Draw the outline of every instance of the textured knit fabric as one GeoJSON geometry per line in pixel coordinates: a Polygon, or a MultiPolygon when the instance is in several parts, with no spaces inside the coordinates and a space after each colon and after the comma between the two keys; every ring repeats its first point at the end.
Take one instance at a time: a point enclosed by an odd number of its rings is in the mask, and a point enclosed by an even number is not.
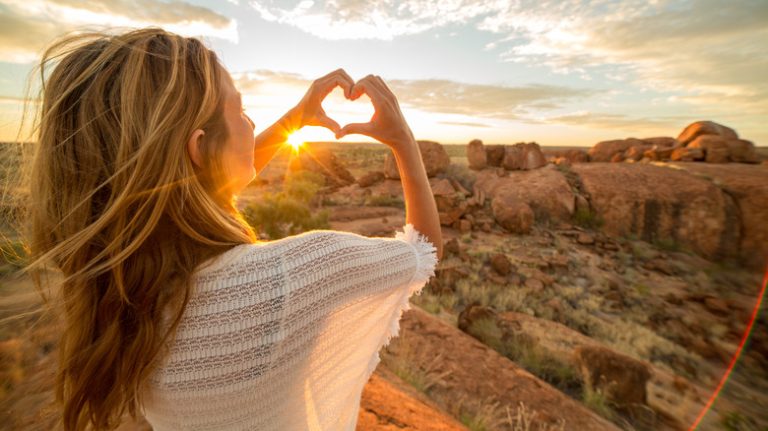
{"type": "Polygon", "coordinates": [[[434,272],[437,261],[436,248],[409,223],[393,238],[369,237],[342,231],[316,230],[274,241],[237,246],[202,266],[193,277],[193,292],[176,333],[161,364],[152,375],[145,393],[144,415],[155,430],[355,430],[363,387],[379,362],[379,350],[398,334],[401,314],[409,308],[409,296],[419,293],[434,272]]]}

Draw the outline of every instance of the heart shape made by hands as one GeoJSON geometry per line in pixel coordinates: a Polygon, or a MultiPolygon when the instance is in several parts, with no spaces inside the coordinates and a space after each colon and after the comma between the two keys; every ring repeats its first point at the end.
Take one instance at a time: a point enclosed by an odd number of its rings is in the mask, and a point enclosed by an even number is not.
{"type": "Polygon", "coordinates": [[[345,125],[353,123],[365,123],[370,122],[375,110],[368,95],[364,93],[354,101],[346,98],[342,88],[338,87],[326,96],[322,103],[322,106],[326,114],[343,128],[345,125]]]}

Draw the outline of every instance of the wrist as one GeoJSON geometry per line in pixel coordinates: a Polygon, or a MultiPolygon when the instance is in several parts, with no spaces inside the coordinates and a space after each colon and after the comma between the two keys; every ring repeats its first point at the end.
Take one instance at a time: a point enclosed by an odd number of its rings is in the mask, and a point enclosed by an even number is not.
{"type": "Polygon", "coordinates": [[[302,127],[301,124],[301,117],[299,111],[297,107],[293,107],[286,112],[278,121],[278,123],[287,135],[294,132],[302,127]]]}

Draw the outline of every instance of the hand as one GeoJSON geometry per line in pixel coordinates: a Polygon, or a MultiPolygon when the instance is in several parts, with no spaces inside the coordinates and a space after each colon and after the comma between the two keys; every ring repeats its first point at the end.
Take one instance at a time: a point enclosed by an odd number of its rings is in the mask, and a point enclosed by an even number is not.
{"type": "Polygon", "coordinates": [[[375,110],[370,122],[366,123],[352,123],[344,126],[336,135],[337,139],[349,134],[362,134],[373,138],[389,146],[394,150],[403,149],[408,145],[412,145],[415,140],[413,135],[405,120],[395,96],[379,76],[369,75],[354,84],[351,91],[351,100],[357,100],[363,93],[367,94],[370,98],[375,110]]]}
{"type": "Polygon", "coordinates": [[[322,107],[322,102],[328,94],[338,86],[344,90],[345,97],[350,98],[352,89],[354,82],[348,74],[342,69],[338,69],[314,81],[307,92],[299,103],[294,108],[289,111],[290,123],[290,129],[297,130],[308,125],[326,127],[335,134],[339,133],[341,129],[337,122],[327,116],[322,107]]]}

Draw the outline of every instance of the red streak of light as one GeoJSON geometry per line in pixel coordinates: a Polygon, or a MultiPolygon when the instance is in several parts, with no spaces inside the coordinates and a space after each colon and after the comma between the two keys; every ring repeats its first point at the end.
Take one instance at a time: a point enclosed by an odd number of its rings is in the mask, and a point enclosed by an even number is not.
{"type": "Polygon", "coordinates": [[[768,282],[768,268],[766,268],[762,284],[761,289],[751,315],[750,321],[743,335],[739,345],[717,387],[700,413],[697,418],[689,429],[689,431],[695,430],[703,418],[709,410],[724,386],[741,354],[747,340],[751,332],[759,311],[760,305],[764,296],[768,282]]]}

